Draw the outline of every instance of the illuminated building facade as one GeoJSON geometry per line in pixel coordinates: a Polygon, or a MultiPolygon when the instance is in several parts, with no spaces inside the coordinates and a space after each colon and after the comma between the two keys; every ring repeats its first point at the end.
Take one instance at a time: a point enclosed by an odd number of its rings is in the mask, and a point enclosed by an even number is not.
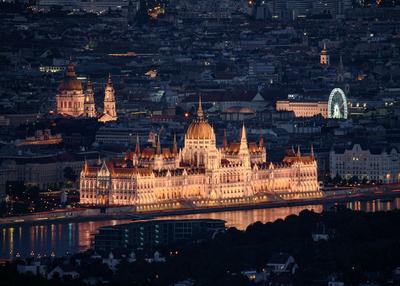
{"type": "Polygon", "coordinates": [[[324,43],[324,45],[323,49],[320,54],[320,64],[323,65],[330,65],[330,55],[329,55],[327,50],[326,47],[326,43],[324,43]]]}
{"type": "Polygon", "coordinates": [[[325,118],[329,117],[328,116],[328,102],[324,101],[311,102],[299,101],[290,101],[286,100],[282,101],[276,101],[276,111],[293,111],[296,118],[297,117],[311,117],[315,116],[320,115],[325,118]]]}
{"type": "Polygon", "coordinates": [[[112,121],[116,121],[117,119],[116,103],[114,90],[111,78],[111,75],[109,75],[105,90],[104,104],[103,111],[103,115],[99,117],[99,121],[104,122],[112,121]]]}
{"type": "Polygon", "coordinates": [[[359,181],[366,180],[384,183],[398,183],[400,180],[400,153],[396,147],[383,145],[369,146],[366,144],[355,143],[345,147],[335,147],[330,152],[330,170],[331,178],[339,176],[343,179],[349,180],[355,176],[359,181]]]}
{"type": "Polygon", "coordinates": [[[58,89],[58,93],[56,96],[57,114],[65,116],[76,117],[81,117],[84,113],[85,95],[84,95],[81,81],[77,79],[74,66],[73,64],[68,64],[66,75],[64,79],[61,83],[58,89]]]}
{"type": "Polygon", "coordinates": [[[272,163],[267,161],[267,156],[262,137],[258,143],[248,143],[246,135],[246,128],[242,126],[240,140],[236,143],[228,143],[225,136],[222,148],[217,148],[214,129],[206,120],[199,101],[197,117],[189,126],[184,139],[184,147],[178,151],[175,139],[172,148],[161,148],[159,137],[155,148],[146,148],[142,151],[138,141],[134,151],[128,151],[123,159],[116,159],[93,166],[85,163],[80,176],[80,204],[109,205],[132,205],[140,209],[141,206],[159,204],[175,201],[204,206],[217,203],[230,204],[258,201],[262,199],[268,200],[270,198],[293,199],[321,197],[317,176],[317,165],[313,153],[308,156],[302,156],[299,150],[286,156],[281,163],[272,163]]]}
{"type": "Polygon", "coordinates": [[[105,90],[103,114],[99,114],[96,110],[94,98],[94,94],[93,85],[89,79],[85,92],[83,89],[81,81],[77,78],[74,65],[71,62],[67,67],[66,76],[59,86],[57,95],[56,96],[56,113],[59,115],[69,117],[98,117],[99,122],[117,121],[117,114],[115,94],[110,75],[108,79],[105,90]]]}
{"type": "Polygon", "coordinates": [[[343,90],[339,88],[334,88],[331,92],[329,96],[328,101],[314,101],[316,102],[309,101],[302,101],[294,100],[296,101],[285,100],[276,102],[276,111],[292,111],[296,117],[311,117],[315,116],[320,115],[325,118],[340,119],[347,119],[349,114],[348,109],[348,103],[347,98],[343,90]]]}
{"type": "Polygon", "coordinates": [[[85,93],[85,103],[84,108],[85,116],[88,117],[96,117],[97,114],[95,106],[94,96],[94,92],[92,82],[89,80],[88,79],[87,86],[85,93]]]}
{"type": "Polygon", "coordinates": [[[46,130],[38,130],[36,131],[34,136],[31,136],[27,137],[23,140],[17,140],[16,145],[51,145],[58,144],[62,142],[62,136],[63,135],[59,134],[52,135],[50,130],[48,129],[44,129],[46,130]]]}

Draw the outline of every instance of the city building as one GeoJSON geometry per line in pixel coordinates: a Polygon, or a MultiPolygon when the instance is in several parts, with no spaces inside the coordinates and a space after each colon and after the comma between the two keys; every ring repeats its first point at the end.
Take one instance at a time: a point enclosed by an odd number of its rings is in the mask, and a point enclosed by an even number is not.
{"type": "Polygon", "coordinates": [[[330,65],[330,56],[326,48],[326,44],[324,41],[324,46],[320,54],[320,64],[323,65],[328,65],[326,66],[330,65]]]}
{"type": "Polygon", "coordinates": [[[315,116],[320,115],[325,118],[340,119],[347,119],[349,114],[348,107],[349,109],[349,104],[346,96],[343,90],[339,88],[334,88],[331,92],[329,96],[328,101],[309,101],[297,99],[282,100],[276,101],[276,111],[292,111],[296,117],[311,117],[315,116]]]}
{"type": "Polygon", "coordinates": [[[57,114],[64,116],[79,117],[84,114],[85,106],[85,98],[81,81],[77,79],[74,66],[71,62],[67,67],[66,75],[64,79],[61,83],[58,88],[58,93],[56,96],[56,108],[57,114]]]}
{"type": "Polygon", "coordinates": [[[89,80],[88,79],[87,85],[86,92],[85,90],[85,95],[84,112],[86,117],[96,117],[97,114],[95,106],[94,95],[93,85],[91,81],[89,80]]]}
{"type": "Polygon", "coordinates": [[[311,117],[315,116],[320,115],[325,118],[329,117],[328,116],[328,101],[317,101],[313,102],[309,101],[293,101],[285,100],[281,101],[276,101],[276,111],[292,111],[296,117],[311,117]]]}
{"type": "Polygon", "coordinates": [[[97,117],[100,122],[116,121],[118,117],[117,116],[116,102],[114,89],[112,84],[111,75],[108,78],[105,90],[103,114],[99,114],[96,110],[94,98],[94,94],[92,82],[89,79],[85,92],[83,89],[81,81],[77,78],[74,65],[71,62],[67,67],[66,75],[64,79],[61,83],[58,89],[58,93],[56,96],[56,113],[59,115],[69,117],[97,117]]]}
{"type": "Polygon", "coordinates": [[[83,166],[85,161],[94,163],[98,160],[99,156],[98,152],[71,153],[67,152],[61,152],[63,153],[49,154],[37,154],[25,153],[5,155],[0,155],[0,198],[5,191],[8,183],[13,182],[22,182],[26,185],[31,186],[36,186],[43,190],[51,187],[58,187],[65,183],[65,175],[64,170],[67,168],[71,168],[74,174],[78,175],[83,166]]]}
{"type": "Polygon", "coordinates": [[[137,141],[135,151],[128,150],[124,159],[116,159],[93,166],[86,163],[81,171],[80,182],[80,204],[109,205],[135,205],[139,211],[143,205],[158,205],[174,201],[186,201],[196,205],[223,204],[233,204],[266,199],[270,196],[279,197],[283,199],[297,199],[318,197],[322,196],[317,179],[317,166],[313,152],[307,156],[301,155],[299,150],[286,156],[281,163],[267,162],[263,138],[257,143],[248,142],[244,125],[241,131],[240,141],[229,144],[225,137],[222,148],[217,148],[214,128],[206,121],[200,100],[196,116],[188,128],[184,140],[184,147],[179,150],[175,139],[172,148],[161,148],[159,136],[155,147],[148,147],[142,150],[137,141]]]}
{"type": "Polygon", "coordinates": [[[94,238],[94,247],[96,251],[108,251],[125,248],[130,249],[150,249],[154,247],[165,245],[185,240],[204,238],[210,237],[214,234],[225,230],[225,221],[216,219],[185,219],[183,220],[162,220],[140,221],[113,226],[100,227],[94,238]]]}
{"type": "Polygon", "coordinates": [[[111,79],[111,75],[109,75],[105,90],[104,105],[103,110],[103,114],[99,117],[99,121],[101,122],[116,121],[117,119],[117,113],[115,95],[114,90],[111,79]]]}
{"type": "Polygon", "coordinates": [[[366,180],[387,183],[394,183],[399,181],[400,177],[400,154],[396,147],[383,145],[381,146],[369,146],[366,144],[355,143],[345,147],[334,147],[330,152],[330,172],[331,178],[335,178],[337,176],[347,180],[355,177],[359,180],[366,180]]]}
{"type": "Polygon", "coordinates": [[[29,136],[22,140],[16,140],[16,145],[53,145],[58,144],[62,142],[62,136],[63,135],[59,134],[52,135],[50,130],[48,129],[44,129],[46,130],[37,130],[34,135],[35,136],[29,136]]]}

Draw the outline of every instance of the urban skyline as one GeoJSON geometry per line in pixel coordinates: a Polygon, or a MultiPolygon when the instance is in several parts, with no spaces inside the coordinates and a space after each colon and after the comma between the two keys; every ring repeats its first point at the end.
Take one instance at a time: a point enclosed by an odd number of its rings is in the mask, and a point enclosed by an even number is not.
{"type": "Polygon", "coordinates": [[[400,191],[400,2],[390,0],[369,1],[347,0],[220,0],[96,0],[92,1],[38,0],[0,1],[0,238],[0,281],[7,285],[151,285],[163,286],[262,285],[353,286],[400,285],[399,249],[400,191]]]}

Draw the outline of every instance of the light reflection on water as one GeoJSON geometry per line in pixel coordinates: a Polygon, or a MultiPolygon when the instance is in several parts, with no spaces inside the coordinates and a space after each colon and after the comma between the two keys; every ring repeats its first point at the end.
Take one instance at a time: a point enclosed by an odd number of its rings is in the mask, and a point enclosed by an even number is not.
{"type": "MultiPolygon", "coordinates": [[[[85,250],[90,247],[92,237],[96,232],[97,228],[103,226],[120,224],[129,222],[132,220],[109,220],[103,221],[67,222],[38,225],[29,225],[0,227],[0,258],[12,258],[18,253],[23,257],[29,256],[32,251],[36,255],[49,255],[53,252],[58,256],[85,250]]],[[[330,209],[332,205],[315,205],[311,206],[302,206],[262,209],[208,213],[162,217],[162,219],[207,218],[226,220],[228,227],[235,227],[239,229],[245,229],[248,225],[257,221],[266,222],[271,222],[280,218],[284,218],[292,214],[297,214],[305,209],[313,210],[317,212],[330,209]]],[[[352,210],[360,210],[369,212],[380,211],[385,211],[399,208],[400,204],[400,197],[391,201],[383,201],[377,200],[361,202],[360,201],[350,202],[345,205],[352,210]]]]}
{"type": "Polygon", "coordinates": [[[278,219],[286,217],[293,214],[298,215],[303,209],[313,210],[316,212],[320,212],[324,209],[322,205],[315,205],[311,206],[306,206],[286,207],[280,208],[258,209],[238,211],[234,211],[220,212],[210,213],[194,214],[184,215],[170,216],[160,217],[160,219],[198,219],[202,218],[219,219],[226,220],[226,227],[235,227],[241,230],[245,230],[247,226],[255,222],[260,221],[264,223],[268,222],[272,222],[278,219]]]}

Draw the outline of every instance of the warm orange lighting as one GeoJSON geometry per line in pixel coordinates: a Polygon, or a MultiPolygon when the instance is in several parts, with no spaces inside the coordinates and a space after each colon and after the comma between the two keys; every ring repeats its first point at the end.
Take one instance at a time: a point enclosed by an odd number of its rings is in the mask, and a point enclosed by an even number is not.
{"type": "MultiPolygon", "coordinates": [[[[80,204],[111,205],[131,205],[137,211],[149,211],[169,209],[199,205],[203,207],[248,204],[253,204],[266,201],[265,194],[272,193],[284,200],[314,198],[322,196],[317,178],[317,165],[311,148],[311,155],[301,155],[300,148],[285,157],[282,163],[275,163],[267,162],[267,156],[263,138],[256,142],[248,142],[245,125],[241,129],[239,141],[228,144],[225,134],[223,147],[217,147],[215,131],[211,124],[207,120],[199,99],[199,106],[197,110],[197,116],[189,126],[184,137],[184,145],[183,149],[178,149],[176,136],[171,147],[161,146],[160,136],[154,134],[154,146],[140,150],[139,138],[134,152],[130,151],[125,160],[116,159],[92,166],[85,163],[80,175],[80,204]]],[[[185,111],[185,118],[190,115],[185,111]]]]}

